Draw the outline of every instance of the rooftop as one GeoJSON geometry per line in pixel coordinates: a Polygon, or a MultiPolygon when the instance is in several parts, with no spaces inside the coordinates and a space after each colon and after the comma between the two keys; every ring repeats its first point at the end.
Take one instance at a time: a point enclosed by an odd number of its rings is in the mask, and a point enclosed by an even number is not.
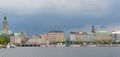
{"type": "Polygon", "coordinates": [[[14,33],[14,35],[21,35],[21,33],[14,33]]]}
{"type": "Polygon", "coordinates": [[[86,33],[88,34],[112,34],[112,32],[106,31],[96,31],[95,33],[89,32],[86,33]]]}
{"type": "Polygon", "coordinates": [[[94,33],[99,34],[111,34],[111,32],[105,31],[97,31],[94,33]]]}
{"type": "Polygon", "coordinates": [[[65,33],[62,31],[50,31],[47,33],[65,33]]]}

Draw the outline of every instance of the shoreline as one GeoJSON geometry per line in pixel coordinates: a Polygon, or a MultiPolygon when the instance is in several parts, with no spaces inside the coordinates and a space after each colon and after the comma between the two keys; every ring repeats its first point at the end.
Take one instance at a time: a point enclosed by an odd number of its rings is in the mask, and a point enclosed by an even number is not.
{"type": "MultiPolygon", "coordinates": [[[[31,46],[27,45],[23,46],[19,45],[21,46],[17,46],[17,45],[14,47],[8,47],[11,48],[24,47],[34,47],[47,48],[53,48],[51,47],[55,48],[59,47],[57,48],[62,47],[60,48],[65,47],[120,47],[120,44],[111,45],[107,44],[102,45],[104,44],[100,44],[94,45],[95,44],[85,45],[80,45],[74,44],[76,45],[67,45],[69,46],[63,45],[45,45],[33,46],[35,45],[31,46]]],[[[9,48],[6,46],[7,47],[2,46],[4,47],[1,46],[0,48],[9,48]]]]}

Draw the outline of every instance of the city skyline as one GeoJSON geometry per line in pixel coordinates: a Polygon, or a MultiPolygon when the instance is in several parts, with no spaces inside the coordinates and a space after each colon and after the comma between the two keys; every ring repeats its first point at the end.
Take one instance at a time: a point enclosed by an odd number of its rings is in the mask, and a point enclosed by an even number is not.
{"type": "MultiPolygon", "coordinates": [[[[120,1],[104,0],[90,0],[92,1],[86,0],[59,0],[61,1],[55,0],[44,0],[46,1],[40,0],[10,0],[12,1],[6,0],[0,0],[0,19],[3,20],[4,14],[5,13],[7,14],[7,18],[9,25],[9,29],[13,31],[14,32],[26,32],[26,33],[31,35],[32,34],[39,33],[41,34],[46,33],[51,30],[61,30],[67,32],[71,30],[77,30],[82,29],[80,30],[86,29],[90,30],[92,29],[88,26],[96,25],[94,26],[98,29],[109,30],[120,29],[119,24],[120,24],[119,21],[120,21],[119,18],[120,11],[119,9],[120,1]]],[[[0,22],[0,26],[2,26],[2,21],[0,22]]],[[[2,31],[2,27],[0,28],[2,31]]]]}

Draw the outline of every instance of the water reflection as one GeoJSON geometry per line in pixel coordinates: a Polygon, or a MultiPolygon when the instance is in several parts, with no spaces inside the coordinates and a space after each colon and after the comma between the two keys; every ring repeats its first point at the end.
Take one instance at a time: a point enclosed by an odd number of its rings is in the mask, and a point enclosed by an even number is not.
{"type": "Polygon", "coordinates": [[[120,57],[120,47],[79,47],[75,48],[71,47],[57,48],[53,47],[51,48],[47,48],[33,47],[29,47],[31,48],[27,47],[23,48],[19,47],[20,48],[6,48],[0,49],[0,57],[3,57],[1,56],[6,57],[120,57]]]}

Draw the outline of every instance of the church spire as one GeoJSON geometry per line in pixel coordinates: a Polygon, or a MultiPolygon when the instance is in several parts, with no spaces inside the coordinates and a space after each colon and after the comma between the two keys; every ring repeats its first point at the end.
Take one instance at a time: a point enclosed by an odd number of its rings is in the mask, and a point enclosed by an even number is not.
{"type": "Polygon", "coordinates": [[[4,20],[6,20],[7,19],[6,12],[4,15],[4,20]]]}
{"type": "Polygon", "coordinates": [[[92,27],[92,32],[95,33],[96,31],[94,25],[92,27]]]}

